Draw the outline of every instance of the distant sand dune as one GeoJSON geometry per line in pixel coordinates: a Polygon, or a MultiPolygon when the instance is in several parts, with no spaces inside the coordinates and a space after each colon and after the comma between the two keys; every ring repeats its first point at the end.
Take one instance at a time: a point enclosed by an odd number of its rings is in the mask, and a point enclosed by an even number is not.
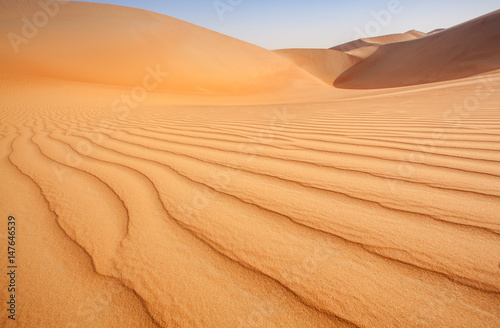
{"type": "Polygon", "coordinates": [[[274,51],[278,54],[290,59],[298,66],[317,77],[328,85],[333,85],[335,80],[347,70],[362,60],[367,58],[378,50],[380,45],[410,40],[425,36],[427,34],[413,30],[406,33],[400,34],[395,34],[370,38],[365,38],[344,44],[328,49],[283,49],[274,51]]]}
{"type": "Polygon", "coordinates": [[[335,86],[341,88],[347,88],[366,89],[396,87],[456,79],[492,71],[500,68],[500,10],[474,20],[422,38],[402,42],[380,45],[376,51],[365,60],[349,69],[335,81],[335,86]]]}
{"type": "Polygon", "coordinates": [[[364,41],[377,44],[385,44],[405,41],[412,40],[426,36],[426,34],[415,30],[412,30],[405,33],[397,34],[393,34],[376,37],[368,38],[363,38],[364,41]]]}
{"type": "Polygon", "coordinates": [[[380,36],[376,37],[366,38],[359,39],[330,48],[330,49],[344,52],[349,53],[357,49],[365,47],[376,46],[384,44],[392,43],[411,40],[425,36],[427,34],[414,30],[412,30],[405,33],[393,34],[380,36]]]}
{"type": "Polygon", "coordinates": [[[332,86],[337,77],[359,61],[356,57],[350,55],[339,51],[328,49],[284,49],[282,50],[277,50],[274,52],[286,58],[287,58],[306,71],[317,77],[328,85],[332,86]]]}

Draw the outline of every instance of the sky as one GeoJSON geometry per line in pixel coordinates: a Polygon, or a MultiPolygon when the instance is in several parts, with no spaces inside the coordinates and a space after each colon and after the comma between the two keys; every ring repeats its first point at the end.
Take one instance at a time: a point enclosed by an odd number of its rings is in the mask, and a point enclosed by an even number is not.
{"type": "Polygon", "coordinates": [[[424,32],[429,32],[435,29],[450,27],[490,12],[500,9],[500,0],[494,0],[350,0],[346,1],[326,0],[177,0],[94,0],[90,1],[145,9],[178,18],[189,22],[268,49],[299,48],[328,48],[363,37],[371,37],[388,34],[405,32],[414,29],[424,32]]]}

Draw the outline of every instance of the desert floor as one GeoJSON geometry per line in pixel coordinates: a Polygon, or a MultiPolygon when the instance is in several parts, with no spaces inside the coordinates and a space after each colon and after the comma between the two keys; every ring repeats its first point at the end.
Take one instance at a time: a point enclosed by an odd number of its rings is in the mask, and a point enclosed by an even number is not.
{"type": "MultiPolygon", "coordinates": [[[[500,164],[499,73],[452,82],[380,91],[355,92],[346,99],[291,104],[234,106],[142,106],[127,113],[110,113],[105,104],[58,106],[49,109],[27,103],[16,111],[1,111],[1,208],[17,218],[20,268],[19,325],[26,327],[73,327],[127,327],[168,326],[269,327],[398,326],[498,327],[500,315],[500,164]]],[[[50,91],[44,90],[37,95],[40,104],[50,91]]]]}

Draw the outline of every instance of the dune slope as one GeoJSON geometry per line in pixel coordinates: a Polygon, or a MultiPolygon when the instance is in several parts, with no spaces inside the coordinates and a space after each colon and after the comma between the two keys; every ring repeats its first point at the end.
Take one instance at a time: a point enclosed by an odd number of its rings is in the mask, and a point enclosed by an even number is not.
{"type": "Polygon", "coordinates": [[[32,38],[25,38],[22,32],[25,27],[22,16],[34,23],[36,15],[47,12],[34,1],[21,0],[0,2],[1,34],[11,36],[0,40],[0,60],[9,68],[31,74],[66,80],[126,86],[142,86],[145,76],[153,76],[146,82],[157,90],[194,93],[245,93],[272,90],[300,82],[307,84],[321,84],[316,79],[270,51],[188,23],[171,17],[137,9],[109,5],[73,2],[58,5],[57,14],[49,18],[48,23],[38,29],[32,38]]]}
{"type": "Polygon", "coordinates": [[[391,43],[404,41],[411,40],[425,36],[425,33],[413,30],[405,33],[395,34],[386,35],[382,36],[367,38],[363,38],[332,47],[331,49],[345,52],[349,52],[358,48],[368,46],[378,45],[391,43]]]}
{"type": "Polygon", "coordinates": [[[425,36],[422,32],[413,30],[400,34],[394,34],[377,37],[360,39],[328,49],[285,49],[275,50],[274,52],[290,60],[301,68],[315,76],[328,85],[332,86],[339,76],[356,64],[365,59],[378,50],[380,45],[411,40],[425,36]]]}
{"type": "Polygon", "coordinates": [[[425,37],[407,41],[380,45],[376,51],[364,60],[346,71],[335,82],[335,86],[341,88],[352,88],[363,89],[396,87],[457,79],[487,72],[500,68],[500,10],[443,31],[425,37]]]}
{"type": "MultiPolygon", "coordinates": [[[[253,327],[495,327],[500,318],[500,167],[500,118],[497,110],[500,75],[464,81],[457,85],[445,83],[426,90],[417,89],[317,103],[313,101],[293,105],[213,106],[140,106],[121,118],[110,112],[107,99],[91,98],[70,107],[58,87],[45,88],[40,95],[6,104],[0,112],[1,174],[7,177],[2,185],[1,216],[15,215],[21,227],[19,257],[23,288],[19,293],[19,327],[48,327],[69,325],[73,327],[253,327]],[[473,95],[482,84],[480,105],[465,118],[452,106],[473,95]]],[[[4,321],[2,327],[15,327],[4,321]]]]}
{"type": "Polygon", "coordinates": [[[332,86],[334,81],[345,71],[359,61],[356,57],[350,55],[339,51],[328,49],[281,49],[274,52],[286,58],[287,58],[301,68],[322,80],[327,85],[332,86]]]}

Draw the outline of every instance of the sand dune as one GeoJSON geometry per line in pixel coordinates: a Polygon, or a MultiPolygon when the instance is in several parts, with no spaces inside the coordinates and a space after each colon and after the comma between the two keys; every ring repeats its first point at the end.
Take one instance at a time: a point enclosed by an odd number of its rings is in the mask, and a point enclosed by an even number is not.
{"type": "MultiPolygon", "coordinates": [[[[290,85],[293,81],[314,84],[321,83],[314,78],[270,51],[188,23],[171,17],[131,8],[97,4],[72,2],[59,6],[58,13],[26,43],[13,42],[20,52],[14,52],[8,38],[1,38],[0,57],[7,66],[22,70],[30,74],[66,80],[126,86],[142,85],[145,74],[154,75],[149,84],[157,90],[194,93],[246,93],[271,90],[290,85]]],[[[31,17],[43,9],[29,0],[0,2],[0,18],[3,22],[1,28],[3,36],[13,33],[22,36],[22,16],[31,17]]]]}
{"type": "Polygon", "coordinates": [[[377,44],[385,44],[405,41],[412,40],[426,36],[426,34],[422,32],[414,30],[412,30],[405,33],[397,34],[393,34],[376,37],[361,39],[363,40],[370,43],[377,44]]]}
{"type": "Polygon", "coordinates": [[[344,72],[359,61],[359,59],[349,54],[334,50],[328,49],[281,49],[274,52],[289,59],[299,67],[317,77],[331,87],[334,81],[344,72]]]}
{"type": "Polygon", "coordinates": [[[446,29],[441,28],[437,28],[439,29],[436,29],[428,33],[429,35],[438,33],[443,31],[446,29]]]}
{"type": "Polygon", "coordinates": [[[381,45],[376,51],[365,60],[349,69],[335,81],[335,86],[342,88],[359,88],[364,89],[394,87],[411,85],[456,79],[475,75],[491,71],[500,68],[500,10],[468,22],[429,36],[408,41],[381,45]]]}
{"type": "Polygon", "coordinates": [[[341,75],[354,65],[367,58],[378,50],[380,45],[405,41],[412,40],[426,36],[426,34],[415,30],[412,30],[405,33],[388,35],[370,38],[365,38],[347,43],[328,49],[281,49],[274,52],[290,60],[298,66],[318,78],[326,84],[332,86],[337,79],[341,75]]]}
{"type": "Polygon", "coordinates": [[[296,65],[318,78],[331,87],[336,79],[354,65],[365,59],[377,51],[380,45],[411,40],[425,36],[427,34],[414,30],[400,34],[394,34],[370,38],[364,38],[344,44],[328,49],[285,49],[275,50],[274,52],[290,60],[296,65]]]}
{"type": "Polygon", "coordinates": [[[330,48],[330,49],[344,52],[349,54],[354,55],[359,58],[366,58],[378,49],[378,46],[385,44],[406,41],[411,40],[425,36],[427,34],[414,30],[412,30],[405,33],[385,35],[376,37],[366,38],[359,39],[330,48]]]}
{"type": "MultiPolygon", "coordinates": [[[[331,86],[338,73],[347,69],[357,88],[373,82],[358,69],[384,51],[395,67],[407,73],[390,51],[410,51],[418,41],[424,46],[439,37],[436,53],[452,46],[443,61],[468,44],[475,45],[454,59],[494,68],[499,57],[481,47],[487,39],[495,50],[497,13],[433,35],[403,42],[399,37],[378,38],[377,52],[351,68],[360,58],[334,50],[289,49],[271,52],[171,18],[130,8],[70,2],[41,34],[22,47],[22,55],[14,56],[2,39],[1,58],[10,64],[0,74],[0,205],[1,217],[16,216],[18,227],[17,255],[19,266],[17,322],[0,315],[0,327],[406,327],[499,327],[500,314],[500,71],[490,71],[483,75],[398,88],[380,88],[392,80],[388,71],[374,90],[344,90],[331,86]],[[114,104],[142,84],[144,68],[159,62],[173,74],[142,100],[116,111],[114,104]],[[116,55],[139,45],[127,56],[116,55]],[[93,53],[73,53],[85,47],[93,53]]],[[[12,1],[0,3],[2,33],[19,24],[19,17],[39,11],[36,3],[12,1]]],[[[434,62],[426,52],[404,58],[409,68],[419,64],[424,73],[434,62]]],[[[4,303],[8,282],[0,277],[0,299],[4,303]]],[[[6,224],[2,223],[0,243],[6,245],[6,224]]],[[[0,266],[7,267],[7,256],[0,256],[0,266]]]]}
{"type": "Polygon", "coordinates": [[[357,49],[361,47],[386,44],[398,42],[411,40],[425,36],[425,33],[414,30],[405,33],[385,35],[381,36],[368,38],[364,38],[353,41],[346,43],[330,48],[331,49],[340,51],[347,52],[357,49]]]}

